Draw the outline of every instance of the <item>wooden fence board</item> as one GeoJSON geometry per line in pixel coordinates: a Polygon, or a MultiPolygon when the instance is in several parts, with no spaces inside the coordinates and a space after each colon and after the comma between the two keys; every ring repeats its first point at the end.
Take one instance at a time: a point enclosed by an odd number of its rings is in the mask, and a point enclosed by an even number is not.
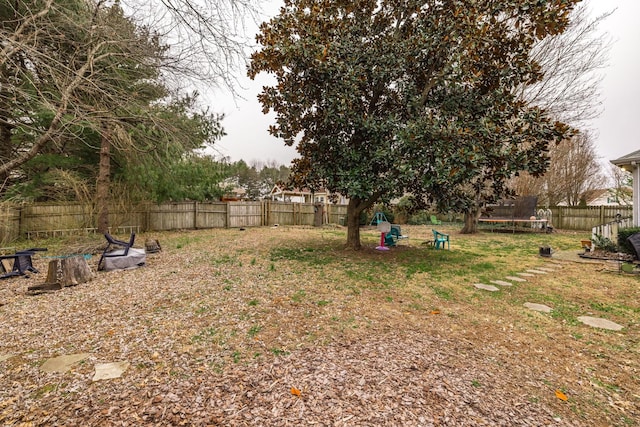
{"type": "Polygon", "coordinates": [[[228,202],[227,208],[229,211],[229,222],[228,227],[232,228],[239,227],[243,227],[262,226],[262,202],[228,202]]]}
{"type": "Polygon", "coordinates": [[[9,205],[0,205],[0,245],[5,246],[5,245],[18,239],[20,227],[20,209],[9,205]]]}
{"type": "Polygon", "coordinates": [[[623,217],[632,217],[632,207],[628,206],[621,207],[607,206],[569,207],[553,207],[549,209],[552,211],[552,222],[554,227],[558,229],[569,230],[590,230],[596,226],[610,222],[616,219],[616,215],[619,214],[623,217]]]}
{"type": "Polygon", "coordinates": [[[173,203],[166,203],[155,205],[150,205],[149,210],[149,230],[160,231],[187,229],[195,229],[194,202],[181,202],[177,203],[173,203]]]}
{"type": "Polygon", "coordinates": [[[195,228],[201,229],[216,228],[223,228],[227,227],[228,204],[224,202],[205,202],[196,204],[195,219],[195,228]]]}
{"type": "Polygon", "coordinates": [[[93,221],[94,216],[90,205],[80,204],[32,204],[21,207],[20,234],[34,230],[57,230],[80,229],[90,228],[94,226],[93,221]]]}

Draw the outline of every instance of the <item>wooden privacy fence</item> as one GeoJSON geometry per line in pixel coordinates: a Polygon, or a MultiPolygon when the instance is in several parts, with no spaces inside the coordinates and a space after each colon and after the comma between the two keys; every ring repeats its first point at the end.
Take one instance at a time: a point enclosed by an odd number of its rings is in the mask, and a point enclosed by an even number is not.
{"type": "MultiPolygon", "coordinates": [[[[195,201],[157,204],[145,203],[134,206],[111,208],[109,221],[112,233],[123,234],[133,231],[164,231],[186,229],[226,228],[283,225],[317,225],[317,222],[344,225],[347,209],[346,205],[323,205],[270,201],[244,202],[196,202],[195,201]]],[[[67,203],[65,204],[32,204],[20,206],[0,205],[0,243],[5,245],[22,237],[30,238],[96,232],[96,212],[93,204],[67,203]]],[[[602,206],[598,207],[552,207],[552,224],[557,229],[590,231],[594,227],[616,220],[617,213],[623,218],[632,216],[632,207],[619,207],[602,206]]]]}
{"type": "Polygon", "coordinates": [[[589,231],[594,227],[616,220],[616,215],[619,214],[623,218],[632,217],[632,206],[626,206],[617,207],[613,206],[601,206],[571,207],[559,206],[549,208],[552,212],[552,223],[555,228],[566,230],[578,230],[589,231]]]}
{"type": "MultiPolygon", "coordinates": [[[[342,224],[347,210],[347,205],[321,205],[268,201],[246,202],[195,202],[194,201],[158,204],[148,203],[122,208],[110,208],[109,219],[112,233],[118,234],[133,231],[164,231],[186,229],[230,228],[281,225],[318,225],[324,223],[342,224]]],[[[97,232],[95,207],[90,204],[68,203],[66,204],[34,204],[17,207],[0,205],[0,242],[9,243],[20,238],[46,237],[97,232]]]]}

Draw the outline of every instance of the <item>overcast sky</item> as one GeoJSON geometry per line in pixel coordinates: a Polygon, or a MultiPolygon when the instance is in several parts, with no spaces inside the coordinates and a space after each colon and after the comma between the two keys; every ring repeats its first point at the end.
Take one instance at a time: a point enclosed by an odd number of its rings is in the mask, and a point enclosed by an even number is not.
{"type": "MultiPolygon", "coordinates": [[[[594,16],[615,9],[614,13],[601,24],[601,30],[609,33],[614,41],[609,54],[609,65],[604,71],[604,78],[602,83],[603,111],[600,117],[592,122],[591,126],[595,131],[597,150],[603,161],[614,159],[640,149],[640,137],[637,127],[640,123],[640,23],[640,0],[584,0],[592,10],[594,16]]],[[[241,80],[246,89],[240,92],[244,98],[234,100],[227,94],[217,94],[211,108],[226,115],[223,124],[228,135],[216,144],[216,151],[234,161],[242,159],[250,164],[254,161],[266,162],[275,161],[280,164],[288,164],[297,154],[294,148],[285,146],[282,141],[269,135],[268,126],[273,123],[273,116],[262,114],[261,107],[256,98],[263,84],[268,81],[266,75],[261,74],[254,83],[244,76],[241,80]]],[[[281,1],[275,0],[266,9],[267,13],[276,14],[281,1]]]]}

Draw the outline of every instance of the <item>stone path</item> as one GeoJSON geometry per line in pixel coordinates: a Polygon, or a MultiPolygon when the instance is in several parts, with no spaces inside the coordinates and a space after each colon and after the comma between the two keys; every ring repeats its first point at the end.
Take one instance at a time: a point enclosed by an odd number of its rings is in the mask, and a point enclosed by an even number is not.
{"type": "Polygon", "coordinates": [[[576,318],[583,323],[590,326],[609,330],[618,331],[623,329],[623,326],[620,325],[606,319],[590,317],[588,316],[581,316],[576,318]]]}
{"type": "MultiPolygon", "coordinates": [[[[562,263],[557,261],[549,261],[547,266],[528,269],[523,272],[519,272],[512,276],[506,276],[504,280],[490,280],[491,285],[480,283],[472,284],[475,288],[492,292],[499,292],[501,289],[495,286],[509,287],[514,286],[512,282],[521,283],[526,283],[528,278],[545,275],[556,271],[563,268],[562,263]]],[[[609,320],[605,319],[586,316],[581,316],[576,319],[584,324],[592,327],[615,331],[623,330],[623,326],[609,320]]],[[[522,305],[528,309],[544,313],[551,313],[553,308],[543,304],[530,302],[526,302],[522,305]]]]}
{"type": "Polygon", "coordinates": [[[547,313],[550,313],[552,310],[552,308],[543,304],[531,303],[527,302],[523,304],[525,307],[530,309],[536,311],[547,313]]]}
{"type": "Polygon", "coordinates": [[[513,284],[512,283],[501,280],[492,280],[491,283],[502,286],[513,286],[513,284]]]}
{"type": "MultiPolygon", "coordinates": [[[[49,373],[57,372],[58,373],[64,373],[70,371],[74,365],[90,357],[90,353],[80,353],[76,354],[63,355],[48,359],[44,362],[40,368],[41,371],[49,373]]],[[[123,362],[97,363],[94,366],[95,372],[92,381],[96,381],[103,380],[120,378],[130,365],[129,361],[121,361],[123,362]]],[[[0,361],[8,360],[16,355],[13,354],[0,354],[0,361]]]]}

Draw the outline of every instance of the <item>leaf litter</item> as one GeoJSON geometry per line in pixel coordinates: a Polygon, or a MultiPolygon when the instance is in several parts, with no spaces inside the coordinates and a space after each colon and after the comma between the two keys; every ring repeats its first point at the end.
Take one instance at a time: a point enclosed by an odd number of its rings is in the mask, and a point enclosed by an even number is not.
{"type": "MultiPolygon", "coordinates": [[[[522,308],[516,288],[503,300],[489,299],[471,288],[474,276],[453,278],[454,298],[437,287],[436,295],[426,292],[433,273],[405,274],[403,258],[413,251],[426,258],[434,256],[434,250],[411,240],[387,256],[368,249],[355,253],[341,249],[344,230],[282,227],[275,229],[223,230],[157,234],[164,252],[148,256],[148,266],[136,270],[99,273],[90,283],[32,296],[25,289],[44,280],[44,274],[2,282],[0,343],[0,424],[30,425],[416,425],[604,425],[636,422],[640,417],[637,392],[639,377],[637,317],[628,320],[625,334],[596,331],[522,308]],[[44,372],[41,366],[54,357],[88,353],[66,372],[44,372]],[[127,367],[119,377],[93,382],[97,367],[116,361],[127,367]],[[274,260],[273,248],[313,248],[313,251],[280,251],[274,260]],[[587,340],[575,339],[579,334],[588,335],[587,340]]],[[[573,275],[598,274],[596,266],[567,266],[561,271],[565,281],[573,275]]],[[[636,292],[609,279],[609,292],[636,292]]],[[[407,227],[410,235],[428,235],[428,228],[407,227]]],[[[362,236],[373,247],[378,239],[376,230],[362,236]]],[[[537,278],[539,284],[554,286],[553,278],[537,278]]],[[[37,267],[45,272],[46,260],[36,259],[37,267]]]]}

